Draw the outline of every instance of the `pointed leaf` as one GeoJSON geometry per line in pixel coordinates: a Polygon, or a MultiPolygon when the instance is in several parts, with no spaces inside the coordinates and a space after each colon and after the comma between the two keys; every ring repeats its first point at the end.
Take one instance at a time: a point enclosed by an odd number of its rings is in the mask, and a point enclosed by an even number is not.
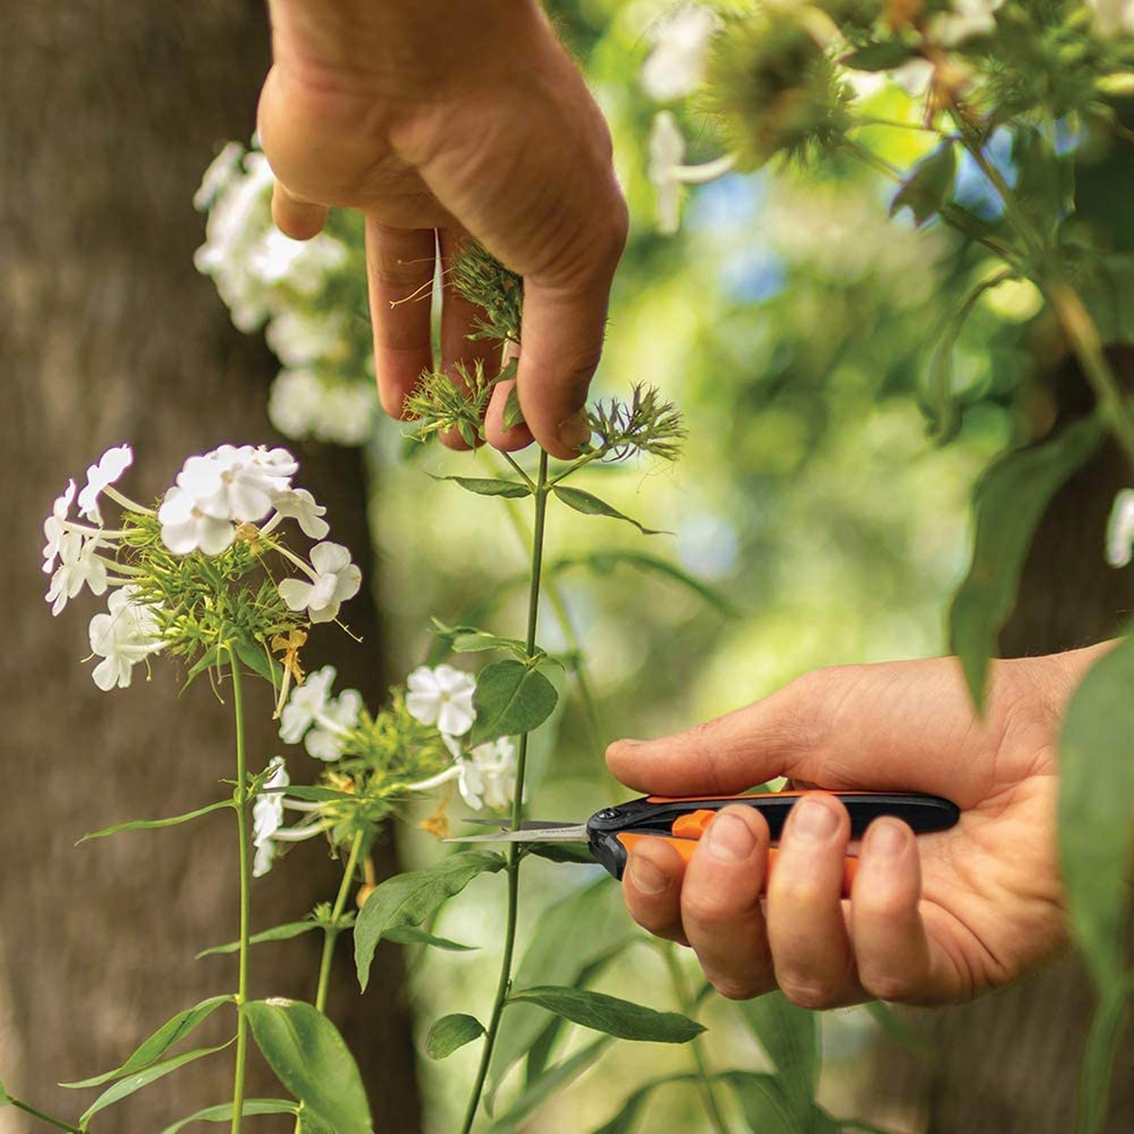
{"type": "Polygon", "coordinates": [[[457,476],[436,476],[430,474],[434,480],[454,482],[467,491],[481,496],[496,496],[517,499],[524,498],[531,495],[531,489],[524,483],[505,479],[487,478],[473,478],[457,476]]]}
{"type": "Polygon", "coordinates": [[[158,829],[182,824],[210,813],[235,806],[233,800],[225,800],[216,802],[193,811],[176,816],[160,819],[127,821],[83,836],[75,845],[80,845],[87,841],[106,837],[121,832],[129,831],[158,829]]]}
{"type": "Polygon", "coordinates": [[[923,1057],[929,1053],[930,1047],[926,1040],[908,1023],[887,1005],[881,1002],[875,1001],[862,1005],[885,1035],[895,1044],[923,1057]]]}
{"type": "Polygon", "coordinates": [[[1079,1079],[1077,1129],[1081,1134],[1101,1134],[1107,1118],[1115,1060],[1128,1018],[1131,987],[1129,981],[1109,989],[1095,1011],[1088,1034],[1079,1079]]]}
{"type": "Polygon", "coordinates": [[[415,944],[437,948],[448,951],[475,951],[480,947],[463,944],[446,938],[436,936],[414,926],[406,925],[390,929],[383,933],[383,939],[400,944],[415,944]]]}
{"type": "Polygon", "coordinates": [[[115,1083],[99,1096],[91,1106],[80,1118],[79,1126],[85,1128],[88,1124],[91,1117],[115,1103],[187,1064],[221,1051],[230,1046],[235,1039],[214,1047],[194,1050],[158,1063],[153,1064],[115,1083]]]}
{"type": "Polygon", "coordinates": [[[970,568],[954,597],[950,612],[951,646],[961,661],[973,700],[981,708],[989,658],[995,655],[997,636],[1014,609],[1018,584],[1033,534],[1054,492],[1095,452],[1103,433],[1094,419],[1084,419],[1069,426],[1048,442],[1001,456],[985,473],[975,492],[976,531],[970,568]]]}
{"type": "Polygon", "coordinates": [[[246,1003],[241,1009],[247,1016],[257,1045],[283,1086],[296,1097],[317,1121],[336,1131],[363,1134],[373,1129],[365,1090],[355,1061],[336,1028],[326,1016],[309,1004],[280,998],[246,1003]]]}
{"type": "Polygon", "coordinates": [[[10,1097],[6,1091],[3,1083],[0,1083],[0,1106],[5,1106],[10,1105],[11,1101],[10,1097]]]}
{"type": "Polygon", "coordinates": [[[1131,900],[1127,874],[1131,848],[1131,815],[1134,810],[1134,763],[1130,748],[1129,703],[1134,684],[1134,638],[1128,637],[1093,665],[1072,696],[1060,740],[1059,840],[1061,869],[1073,936],[1082,951],[1096,985],[1104,998],[1123,980],[1124,967],[1123,940],[1131,900]]]}
{"type": "Polygon", "coordinates": [[[736,1095],[750,1130],[764,1134],[800,1134],[801,1130],[812,1132],[815,1124],[808,1122],[802,1126],[785,1096],[777,1076],[762,1073],[738,1071],[729,1071],[716,1077],[728,1083],[736,1095]]]}
{"type": "Polygon", "coordinates": [[[207,650],[203,654],[189,670],[181,690],[182,693],[187,689],[194,679],[207,669],[218,664],[221,651],[219,647],[214,645],[207,650]]]}
{"type": "Polygon", "coordinates": [[[361,988],[366,988],[375,949],[380,939],[391,929],[418,925],[451,897],[462,890],[477,874],[499,871],[505,864],[504,858],[495,852],[465,851],[452,855],[429,868],[398,875],[384,881],[370,894],[358,917],[354,933],[356,967],[361,988]]]}
{"type": "Polygon", "coordinates": [[[250,637],[239,637],[233,642],[233,647],[240,660],[254,673],[270,683],[274,688],[279,686],[283,676],[282,666],[273,659],[264,644],[255,641],[250,637]]]}
{"type": "Polygon", "coordinates": [[[533,731],[551,715],[558,701],[558,694],[550,681],[535,669],[523,662],[509,659],[486,666],[478,676],[473,701],[477,716],[469,738],[473,744],[503,736],[513,736],[533,731]]]}
{"type": "Polygon", "coordinates": [[[814,1013],[793,1004],[778,990],[751,1000],[737,1002],[736,1007],[779,1073],[784,1095],[796,1114],[809,1114],[813,1108],[820,1064],[818,1022],[814,1013]]]}
{"type": "Polygon", "coordinates": [[[534,855],[553,862],[595,865],[597,861],[586,843],[532,843],[523,848],[524,855],[534,855]]]}
{"type": "Polygon", "coordinates": [[[187,1036],[222,1005],[235,1001],[232,995],[223,995],[206,999],[193,1007],[178,1013],[149,1036],[121,1066],[100,1075],[79,1081],[60,1083],[62,1087],[73,1089],[91,1088],[136,1072],[148,1066],[160,1058],[167,1051],[187,1036]]]}
{"type": "Polygon", "coordinates": [[[668,1043],[687,1043],[705,1030],[704,1026],[678,1013],[662,1012],[628,1001],[592,991],[565,987],[541,986],[513,992],[508,999],[509,1005],[519,1002],[534,1003],[577,1024],[624,1039],[668,1043]]]}
{"type": "Polygon", "coordinates": [[[431,1058],[437,1060],[443,1059],[461,1047],[485,1034],[485,1028],[477,1018],[466,1014],[451,1014],[441,1018],[432,1025],[426,1037],[424,1046],[426,1054],[431,1058]]]}
{"type": "MultiPolygon", "coordinates": [[[[257,944],[266,942],[288,940],[311,931],[324,928],[322,924],[311,919],[283,924],[252,935],[249,939],[249,944],[257,944]]],[[[195,954],[195,959],[200,959],[206,956],[236,953],[240,949],[240,941],[236,941],[207,948],[195,954]]]]}
{"type": "Polygon", "coordinates": [[[627,1097],[619,1111],[601,1127],[595,1130],[592,1134],[630,1134],[643,1107],[648,1100],[649,1096],[657,1087],[672,1083],[692,1083],[697,1081],[698,1076],[686,1073],[667,1076],[652,1080],[644,1084],[627,1097]]]}
{"type": "Polygon", "coordinates": [[[505,1134],[512,1131],[540,1106],[577,1079],[596,1062],[613,1040],[610,1036],[603,1036],[552,1068],[523,1092],[512,1104],[506,1113],[494,1121],[489,1128],[489,1134],[505,1134]]]}
{"type": "MultiPolygon", "coordinates": [[[[203,1109],[164,1128],[161,1134],[177,1134],[185,1127],[195,1122],[226,1123],[232,1120],[233,1103],[231,1101],[203,1109]]],[[[241,1112],[244,1116],[275,1114],[297,1114],[299,1110],[298,1104],[293,1100],[255,1099],[246,1099],[242,1105],[241,1112]]]]}
{"type": "Polygon", "coordinates": [[[503,429],[506,431],[524,423],[524,416],[519,402],[518,387],[514,385],[508,392],[503,413],[503,429]]]}
{"type": "Polygon", "coordinates": [[[515,654],[524,661],[528,656],[525,642],[518,639],[497,636],[476,627],[468,626],[449,626],[434,617],[432,621],[432,632],[446,643],[449,650],[456,653],[482,652],[492,650],[506,650],[515,654]]]}
{"type": "Polygon", "coordinates": [[[576,511],[586,515],[604,516],[621,520],[634,525],[645,535],[664,534],[673,534],[647,528],[636,520],[622,513],[609,504],[593,494],[578,489],[557,485],[552,490],[559,500],[576,511]]]}
{"type": "Polygon", "coordinates": [[[914,216],[915,223],[918,227],[941,210],[952,191],[956,175],[956,160],[953,141],[947,139],[931,154],[917,163],[893,199],[890,210],[891,217],[907,206],[914,216]]]}
{"type": "MultiPolygon", "coordinates": [[[[609,877],[603,877],[554,904],[543,913],[522,957],[513,979],[514,987],[546,986],[579,986],[584,968],[626,936],[626,922],[619,889],[609,877]]],[[[492,1099],[501,1081],[513,1065],[530,1052],[537,1039],[549,1024],[547,1015],[534,1006],[516,1004],[509,1009],[507,1023],[498,1036],[490,1065],[488,1097],[492,1099]]]]}

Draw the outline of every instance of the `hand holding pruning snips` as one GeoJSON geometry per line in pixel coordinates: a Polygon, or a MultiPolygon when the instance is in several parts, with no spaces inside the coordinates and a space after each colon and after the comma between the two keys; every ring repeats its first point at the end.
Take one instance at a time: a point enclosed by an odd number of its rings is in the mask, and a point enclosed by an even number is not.
{"type": "Polygon", "coordinates": [[[657,838],[637,843],[631,851],[623,883],[627,905],[637,921],[651,932],[692,946],[709,980],[726,996],[747,999],[778,987],[802,1007],[825,1008],[876,998],[922,1004],[960,1002],[1007,982],[1051,959],[1065,941],[1065,920],[1056,857],[1056,747],[1061,719],[1074,686],[1105,646],[1055,656],[996,663],[985,718],[976,719],[955,658],[838,668],[808,674],[767,699],[681,734],[648,742],[618,741],[607,752],[614,775],[631,787],[665,796],[736,793],[764,780],[787,775],[796,786],[839,791],[917,791],[947,797],[962,809],[956,827],[916,836],[897,818],[876,819],[863,838],[849,901],[843,900],[844,863],[849,837],[848,811],[829,794],[806,795],[787,820],[774,869],[768,874],[768,826],[754,809],[733,806],[718,814],[687,863],[674,847],[657,838]]]}
{"type": "MultiPolygon", "coordinates": [[[[519,449],[534,437],[552,456],[571,460],[590,432],[579,415],[601,351],[611,281],[626,238],[626,209],[612,170],[609,131],[584,82],[533,0],[501,0],[487,5],[464,0],[417,0],[413,3],[375,3],[369,0],[271,0],[274,63],[261,95],[258,130],[277,180],[272,210],[279,228],[296,239],[310,238],[321,229],[329,206],[353,207],[365,213],[369,286],[379,392],[384,409],[396,418],[423,371],[432,369],[430,302],[436,247],[445,265],[468,233],[525,280],[523,341],[518,364],[519,401],[527,426],[502,428],[510,382],[498,385],[486,418],[488,439],[502,449],[519,449]]],[[[476,325],[476,309],[445,287],[441,329],[442,365],[449,375],[480,360],[491,377],[499,366],[495,344],[467,340],[476,325]]]]}

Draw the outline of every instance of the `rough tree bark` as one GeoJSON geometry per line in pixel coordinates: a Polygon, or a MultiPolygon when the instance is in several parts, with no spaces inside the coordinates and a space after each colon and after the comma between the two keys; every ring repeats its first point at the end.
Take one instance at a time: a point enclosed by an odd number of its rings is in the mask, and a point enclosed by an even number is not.
{"type": "MultiPolygon", "coordinates": [[[[906,1013],[930,1045],[925,1058],[915,1059],[888,1046],[879,1058],[859,1114],[869,1110],[880,1121],[914,1113],[921,1115],[909,1128],[933,1134],[1067,1134],[1074,1130],[1077,1082],[1087,1031],[1096,1000],[1082,965],[1072,956],[1018,984],[962,1007],[906,1013]]],[[[1128,461],[1116,443],[1110,442],[1054,498],[1042,522],[1024,570],[1016,611],[1000,637],[1000,654],[1006,657],[1038,655],[1080,647],[1108,639],[1129,622],[1134,605],[1134,571],[1115,571],[1105,563],[1102,552],[1108,515],[1116,491],[1132,483],[1128,461]]],[[[1076,365],[1067,360],[1038,391],[1035,417],[1061,425],[1091,410],[1091,399],[1076,365]]],[[[1134,1129],[1134,1037],[1128,1030],[1116,1062],[1107,1133],[1120,1134],[1134,1129]]],[[[1127,389],[1134,389],[1134,349],[1113,350],[1112,359],[1127,389]]]]}
{"type": "MultiPolygon", "coordinates": [[[[197,1000],[236,985],[231,958],[191,959],[196,949],[234,937],[236,929],[235,838],[230,817],[215,817],[168,832],[127,835],[74,849],[82,833],[125,818],[171,814],[219,796],[218,779],[233,775],[230,712],[203,681],[179,698],[177,674],[163,664],[129,690],[100,694],[84,665],[87,620],[99,606],[88,598],[54,622],[42,599],[41,524],[55,493],[110,444],[130,439],[138,455],[126,485],[145,498],[169,484],[184,456],[224,441],[273,442],[264,411],[273,362],[260,342],[235,333],[209,281],[195,275],[190,258],[203,232],[190,195],[220,141],[251,133],[256,93],[267,62],[267,27],[261,0],[170,5],[157,0],[94,0],[83,5],[6,4],[0,12],[0,172],[0,354],[6,393],[0,425],[7,549],[1,558],[4,818],[0,826],[0,1078],[12,1092],[53,1112],[74,1115],[90,1100],[53,1086],[115,1066],[155,1025],[197,1000]]],[[[329,1010],[342,1024],[372,1092],[378,1129],[404,1134],[419,1130],[419,1108],[399,954],[380,952],[378,977],[361,1000],[344,949],[329,1010]]],[[[102,1130],[152,1131],[196,1108],[231,1097],[231,1053],[195,1063],[110,1113],[102,1130]]],[[[328,505],[334,533],[369,567],[363,466],[358,453],[302,452],[303,483],[328,505]]],[[[304,844],[254,890],[254,928],[296,918],[333,893],[338,868],[318,845],[304,844]]],[[[312,635],[309,658],[330,661],[373,701],[384,687],[377,612],[364,593],[347,616],[365,646],[333,633],[312,635]]],[[[254,980],[254,994],[312,997],[320,943],[311,935],[260,953],[270,970],[254,980]]],[[[278,749],[265,693],[257,692],[249,752],[259,765],[278,749]]],[[[0,1112],[3,1134],[24,1134],[31,1126],[9,1108],[0,1112]]],[[[266,1068],[254,1068],[249,1095],[274,1094],[266,1068]]],[[[384,851],[380,871],[392,870],[391,853],[384,851]]]]}

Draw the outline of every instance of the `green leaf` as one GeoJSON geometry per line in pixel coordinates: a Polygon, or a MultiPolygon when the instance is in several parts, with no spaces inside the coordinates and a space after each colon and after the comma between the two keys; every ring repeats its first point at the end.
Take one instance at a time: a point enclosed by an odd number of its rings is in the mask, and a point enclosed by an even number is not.
{"type": "Polygon", "coordinates": [[[509,659],[491,664],[483,669],[478,676],[473,701],[477,716],[468,740],[473,744],[503,736],[513,736],[533,731],[551,715],[558,701],[558,694],[550,681],[535,669],[521,661],[509,659]]]}
{"type": "Polygon", "coordinates": [[[417,925],[434,912],[449,898],[462,890],[473,878],[482,873],[499,871],[505,864],[504,858],[495,852],[463,851],[452,855],[429,868],[397,875],[383,882],[370,894],[358,917],[354,932],[355,958],[360,986],[365,991],[375,949],[379,941],[391,929],[417,925]]]}
{"type": "Polygon", "coordinates": [[[956,174],[956,161],[953,141],[945,140],[935,151],[915,165],[892,201],[889,215],[893,216],[904,207],[911,209],[917,227],[940,211],[951,194],[956,174]]]}
{"type": "Polygon", "coordinates": [[[316,785],[303,785],[291,784],[286,789],[286,794],[290,797],[306,801],[319,802],[335,801],[344,799],[357,801],[358,795],[316,785]]]}
{"type": "MultiPolygon", "coordinates": [[[[556,902],[544,912],[525,950],[513,980],[514,987],[553,986],[580,986],[584,970],[619,942],[627,940],[626,923],[619,889],[610,878],[604,877],[556,902]]],[[[491,1101],[504,1077],[515,1063],[529,1054],[549,1023],[547,1015],[534,1006],[516,1004],[509,1009],[507,1025],[498,1035],[491,1060],[487,1094],[491,1101]]]]}
{"type": "Polygon", "coordinates": [[[578,489],[555,485],[552,490],[558,499],[572,509],[583,514],[601,516],[618,519],[633,525],[646,535],[663,534],[673,534],[647,528],[636,520],[620,512],[608,503],[593,494],[578,489]]]}
{"type": "Polygon", "coordinates": [[[5,1106],[10,1105],[11,1099],[2,1083],[0,1083],[0,1106],[5,1106]]]}
{"type": "Polygon", "coordinates": [[[151,820],[138,820],[121,823],[83,836],[75,845],[80,845],[87,841],[106,837],[121,832],[129,831],[158,829],[182,824],[210,813],[236,806],[232,800],[225,800],[216,802],[193,811],[173,817],[151,820]]]}
{"type": "Polygon", "coordinates": [[[929,1053],[929,1045],[921,1035],[887,1005],[881,1002],[876,1001],[866,1003],[863,1007],[889,1040],[901,1047],[923,1057],[929,1053]]]}
{"type": "Polygon", "coordinates": [[[232,644],[237,656],[252,672],[269,682],[274,688],[279,686],[283,676],[282,668],[270,655],[264,644],[256,641],[250,637],[241,636],[235,639],[232,644]]]}
{"type": "Polygon", "coordinates": [[[998,635],[1014,609],[1019,579],[1033,535],[1053,494],[1096,450],[1103,432],[1094,418],[1077,421],[1043,444],[1003,455],[985,473],[975,491],[976,530],[972,560],[967,575],[953,598],[949,618],[952,649],[959,657],[976,707],[981,709],[989,659],[995,653],[998,635]]]}
{"type": "Polygon", "coordinates": [[[444,641],[449,650],[456,653],[469,653],[496,650],[505,650],[515,654],[522,660],[526,660],[528,656],[526,643],[518,639],[498,636],[472,626],[449,626],[434,617],[432,621],[432,632],[444,641]]]}
{"type": "Polygon", "coordinates": [[[690,590],[724,616],[731,618],[739,617],[740,612],[734,604],[718,591],[692,576],[673,563],[648,553],[619,549],[609,549],[578,556],[560,558],[548,565],[548,571],[553,574],[578,566],[586,567],[602,577],[608,575],[619,565],[631,566],[648,573],[657,574],[690,590]]]}
{"type": "Polygon", "coordinates": [[[554,1067],[533,1083],[513,1102],[506,1113],[494,1121],[489,1128],[489,1134],[507,1134],[515,1129],[537,1108],[564,1089],[578,1078],[596,1062],[612,1041],[611,1037],[603,1036],[554,1067]]]}
{"type": "Polygon", "coordinates": [[[150,1084],[177,1070],[182,1066],[223,1050],[233,1043],[234,1039],[214,1047],[194,1050],[147,1067],[121,1079],[101,1094],[79,1120],[79,1126],[85,1128],[94,1115],[150,1084]]]}
{"type": "Polygon", "coordinates": [[[105,1073],[84,1080],[58,1084],[63,1087],[73,1089],[91,1088],[134,1073],[150,1065],[193,1031],[222,1005],[234,1001],[232,994],[209,998],[188,1009],[178,1013],[147,1038],[121,1066],[105,1073]]]}
{"type": "Polygon", "coordinates": [[[181,689],[181,693],[187,689],[194,679],[207,669],[218,664],[221,652],[220,647],[214,645],[207,650],[189,670],[181,689]]]}
{"type": "Polygon", "coordinates": [[[365,1090],[354,1058],[332,1022],[310,1004],[284,999],[247,1002],[240,1010],[247,1015],[257,1045],[283,1086],[296,1097],[317,1120],[335,1131],[363,1134],[373,1129],[365,1090]]]}
{"type": "Polygon", "coordinates": [[[1115,1058],[1124,1030],[1128,1013],[1129,981],[1110,989],[1095,1011],[1088,1034],[1079,1080],[1077,1126],[1077,1134],[1100,1134],[1106,1122],[1115,1058]]]}
{"type": "Polygon", "coordinates": [[[510,993],[507,1004],[519,1002],[533,1003],[577,1024],[623,1039],[666,1043],[687,1043],[705,1030],[704,1026],[678,1013],[660,1012],[632,1002],[588,990],[565,987],[539,986],[510,993]]]}
{"type": "Polygon", "coordinates": [[[717,1077],[728,1084],[733,1089],[750,1129],[759,1134],[812,1134],[816,1126],[809,1120],[802,1126],[783,1090],[779,1079],[775,1076],[762,1073],[739,1071],[728,1071],[717,1077]]]}
{"type": "MultiPolygon", "coordinates": [[[[231,1101],[200,1110],[192,1115],[164,1128],[161,1134],[176,1134],[188,1125],[199,1121],[215,1123],[232,1122],[233,1103],[231,1101]]],[[[299,1109],[297,1104],[294,1100],[248,1099],[243,1102],[241,1110],[242,1115],[247,1116],[275,1114],[297,1114],[299,1109]]]]}
{"type": "Polygon", "coordinates": [[[852,52],[841,59],[842,64],[851,69],[867,72],[876,72],[890,70],[899,66],[914,56],[915,52],[905,43],[897,38],[880,42],[870,43],[852,52]]]}
{"type": "Polygon", "coordinates": [[[626,1098],[620,1110],[607,1122],[595,1130],[592,1134],[630,1134],[644,1105],[653,1091],[658,1087],[672,1083],[696,1083],[699,1076],[686,1073],[657,1078],[642,1085],[626,1098]]]}
{"type": "MultiPolygon", "coordinates": [[[[267,942],[289,940],[310,931],[325,928],[320,922],[309,919],[288,923],[270,928],[253,935],[249,939],[249,945],[267,942]]],[[[195,959],[200,959],[206,956],[236,953],[240,949],[240,941],[236,941],[207,948],[195,954],[195,959]]]]}
{"type": "Polygon", "coordinates": [[[1124,980],[1123,939],[1129,908],[1128,866],[1131,848],[1131,814],[1134,809],[1134,763],[1130,748],[1129,705],[1134,683],[1134,637],[1128,637],[1094,664],[1073,694],[1060,738],[1059,844],[1061,869],[1073,936],[1082,951],[1095,983],[1104,999],[1124,980]]]}
{"type": "Polygon", "coordinates": [[[813,1109],[820,1063],[817,1017],[814,1013],[794,1005],[778,990],[748,1001],[737,1002],[736,1008],[779,1072],[784,1096],[796,1115],[809,1114],[813,1109]]]}
{"type": "Polygon", "coordinates": [[[427,946],[449,951],[475,951],[480,947],[468,945],[433,935],[417,927],[408,925],[389,929],[382,935],[384,939],[400,944],[415,944],[427,946]]]}
{"type": "Polygon", "coordinates": [[[531,495],[531,488],[522,482],[493,478],[473,478],[457,476],[436,476],[430,474],[434,480],[454,482],[471,493],[484,496],[495,496],[516,499],[524,498],[531,495]]]}
{"type": "Polygon", "coordinates": [[[503,413],[503,427],[505,431],[524,423],[524,416],[520,406],[517,386],[512,386],[507,396],[503,413]]]}
{"type": "Polygon", "coordinates": [[[443,1059],[461,1047],[485,1034],[485,1028],[477,1018],[466,1014],[450,1014],[439,1019],[431,1027],[425,1040],[425,1052],[431,1058],[437,1060],[443,1059]]]}

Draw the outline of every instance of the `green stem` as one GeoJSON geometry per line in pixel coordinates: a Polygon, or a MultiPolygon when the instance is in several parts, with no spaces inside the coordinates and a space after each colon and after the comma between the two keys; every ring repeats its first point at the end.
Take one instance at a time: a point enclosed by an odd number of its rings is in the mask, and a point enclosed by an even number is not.
{"type": "MultiPolygon", "coordinates": [[[[706,1066],[700,1037],[695,1037],[689,1045],[696,1068],[698,1090],[711,1127],[719,1134],[728,1134],[728,1128],[718,1104],[706,1066]]],[[[661,950],[667,965],[681,1013],[691,1016],[695,1006],[676,955],[674,946],[666,944],[661,950]]]]}
{"type": "MultiPolygon", "coordinates": [[[[469,1134],[475,1121],[504,1007],[511,984],[511,970],[518,916],[520,848],[515,842],[509,845],[507,862],[508,890],[505,935],[499,978],[476,1079],[470,1097],[462,1129],[463,1134],[469,1134]]],[[[548,455],[541,450],[536,490],[526,644],[526,652],[530,658],[535,655],[540,596],[548,484],[548,455]]],[[[510,830],[519,830],[523,817],[523,794],[529,734],[525,733],[520,738],[510,830]]]]}
{"type": "Polygon", "coordinates": [[[6,1096],[4,1103],[12,1106],[58,1129],[69,1132],[69,1134],[84,1134],[83,1129],[69,1125],[64,1121],[51,1116],[14,1097],[6,1096]]]}
{"type": "Polygon", "coordinates": [[[247,1020],[241,1008],[247,1002],[250,922],[250,880],[247,779],[243,714],[242,681],[237,658],[232,648],[228,647],[232,680],[236,741],[237,782],[235,799],[238,822],[240,887],[240,918],[237,1004],[238,1010],[231,1133],[240,1134],[244,1096],[247,1042],[247,1020]]]}
{"type": "Polygon", "coordinates": [[[328,989],[334,946],[339,932],[338,923],[343,911],[360,854],[364,833],[361,829],[355,836],[344,871],[343,878],[332,909],[330,925],[326,926],[315,1004],[316,1010],[324,1011],[328,989]]]}

